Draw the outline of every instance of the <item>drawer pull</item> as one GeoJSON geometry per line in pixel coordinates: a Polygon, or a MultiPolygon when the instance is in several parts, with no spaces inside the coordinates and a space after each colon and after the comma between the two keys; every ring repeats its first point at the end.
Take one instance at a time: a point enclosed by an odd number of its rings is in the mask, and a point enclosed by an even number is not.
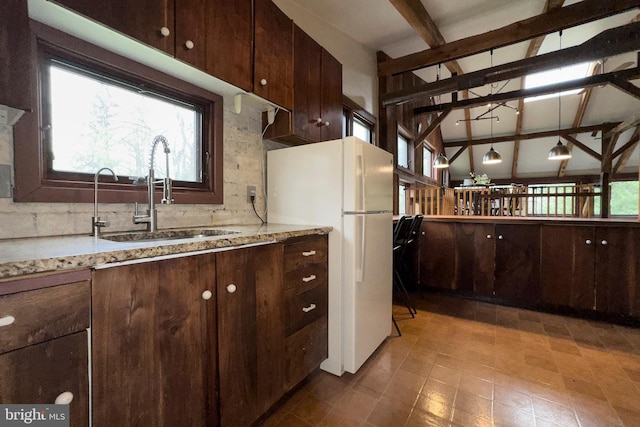
{"type": "Polygon", "coordinates": [[[15,317],[8,315],[10,316],[7,316],[0,318],[0,327],[7,326],[8,326],[15,322],[15,317]]]}
{"type": "Polygon", "coordinates": [[[316,279],[316,275],[311,275],[307,277],[303,277],[302,280],[304,282],[308,282],[312,281],[316,279]]]}
{"type": "Polygon", "coordinates": [[[71,403],[73,399],[74,396],[72,392],[70,392],[66,391],[58,395],[55,400],[55,404],[62,405],[67,405],[71,403]]]}
{"type": "Polygon", "coordinates": [[[208,300],[212,298],[213,295],[211,291],[210,290],[206,290],[202,292],[202,297],[204,300],[208,300]]]}
{"type": "Polygon", "coordinates": [[[310,251],[306,251],[302,252],[302,255],[306,257],[315,255],[316,253],[315,249],[310,251]]]}
{"type": "Polygon", "coordinates": [[[312,303],[307,307],[303,307],[302,310],[303,312],[307,313],[315,309],[316,309],[316,305],[312,303]]]}
{"type": "Polygon", "coordinates": [[[227,292],[230,293],[235,293],[237,289],[236,285],[234,284],[229,284],[226,288],[227,292]]]}

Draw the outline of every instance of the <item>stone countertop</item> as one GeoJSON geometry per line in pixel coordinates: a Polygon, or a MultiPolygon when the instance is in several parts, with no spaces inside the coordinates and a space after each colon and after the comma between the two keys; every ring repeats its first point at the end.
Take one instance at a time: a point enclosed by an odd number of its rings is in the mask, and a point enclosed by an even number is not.
{"type": "MultiPolygon", "coordinates": [[[[174,240],[130,241],[118,242],[81,235],[37,238],[11,239],[0,240],[0,279],[8,278],[21,275],[86,267],[90,268],[109,263],[194,252],[266,242],[279,241],[294,237],[317,234],[328,234],[332,227],[276,224],[255,225],[231,225],[212,227],[192,227],[199,230],[228,230],[236,233],[174,240]]],[[[159,230],[164,233],[169,230],[159,230]]]]}

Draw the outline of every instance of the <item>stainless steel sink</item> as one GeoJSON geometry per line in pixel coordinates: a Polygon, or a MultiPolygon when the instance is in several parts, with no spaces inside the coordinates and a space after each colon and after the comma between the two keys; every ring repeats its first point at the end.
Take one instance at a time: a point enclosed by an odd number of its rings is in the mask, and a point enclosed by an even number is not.
{"type": "Polygon", "coordinates": [[[147,242],[152,241],[175,240],[180,240],[204,238],[208,237],[230,235],[240,233],[236,231],[217,229],[175,229],[171,230],[161,230],[154,232],[149,232],[145,231],[122,233],[107,235],[102,235],[100,238],[116,242],[126,242],[143,241],[147,242]]]}

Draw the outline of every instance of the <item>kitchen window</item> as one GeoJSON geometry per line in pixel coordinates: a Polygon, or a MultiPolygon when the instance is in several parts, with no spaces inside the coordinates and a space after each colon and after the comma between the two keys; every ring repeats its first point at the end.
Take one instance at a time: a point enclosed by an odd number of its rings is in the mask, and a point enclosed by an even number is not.
{"type": "MultiPolygon", "coordinates": [[[[146,202],[146,187],[135,185],[131,179],[148,175],[152,143],[155,136],[162,135],[168,140],[170,151],[168,158],[169,175],[174,181],[174,198],[177,203],[222,203],[222,99],[217,95],[44,26],[37,26],[35,31],[38,37],[37,70],[39,93],[38,111],[23,118],[16,128],[16,201],[71,202],[91,202],[93,198],[93,181],[95,172],[102,167],[110,167],[121,178],[116,184],[106,177],[101,186],[101,202],[146,202]]],[[[166,176],[166,158],[162,147],[155,147],[154,168],[157,179],[166,176]]]]}
{"type": "Polygon", "coordinates": [[[432,150],[426,146],[426,142],[423,146],[423,175],[432,178],[433,176],[433,171],[432,167],[434,154],[432,150]]]}
{"type": "Polygon", "coordinates": [[[375,142],[375,131],[376,120],[374,116],[369,113],[348,97],[343,97],[343,137],[348,136],[354,136],[364,141],[374,144],[375,142]]]}
{"type": "Polygon", "coordinates": [[[404,127],[398,125],[396,156],[396,164],[399,169],[412,173],[414,170],[414,166],[413,162],[414,158],[413,137],[404,127]]]}

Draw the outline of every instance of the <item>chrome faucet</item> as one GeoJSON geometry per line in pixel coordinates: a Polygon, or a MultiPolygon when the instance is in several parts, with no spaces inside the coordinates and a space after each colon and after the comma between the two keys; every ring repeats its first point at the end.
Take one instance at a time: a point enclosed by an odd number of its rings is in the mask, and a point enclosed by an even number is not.
{"type": "Polygon", "coordinates": [[[107,221],[101,220],[98,214],[98,179],[101,172],[105,170],[109,171],[112,175],[115,182],[118,182],[118,177],[111,168],[104,167],[99,169],[94,176],[94,213],[92,219],[92,235],[96,237],[99,236],[100,228],[104,227],[108,227],[109,223],[107,221]]]}
{"type": "Polygon", "coordinates": [[[140,214],[138,211],[138,205],[136,201],[133,220],[134,224],[147,223],[147,231],[153,232],[157,231],[157,211],[155,205],[154,192],[155,184],[163,183],[163,197],[161,201],[162,204],[170,204],[175,203],[172,194],[172,181],[169,177],[169,157],[170,151],[167,139],[163,135],[158,135],[153,139],[149,164],[149,171],[146,180],[147,186],[148,204],[146,214],[140,214]],[[166,178],[159,180],[155,180],[154,162],[155,150],[160,141],[163,145],[166,156],[166,178]]]}

